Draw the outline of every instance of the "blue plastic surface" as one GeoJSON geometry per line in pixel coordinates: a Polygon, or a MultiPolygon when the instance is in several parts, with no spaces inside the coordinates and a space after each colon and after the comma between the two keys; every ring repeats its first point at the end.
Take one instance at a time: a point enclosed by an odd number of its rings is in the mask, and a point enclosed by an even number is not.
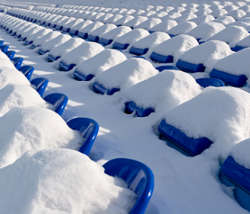
{"type": "Polygon", "coordinates": [[[196,64],[192,63],[179,59],[176,64],[176,65],[180,70],[190,73],[200,72],[204,72],[205,71],[205,67],[202,63],[196,64]]]}
{"type": "Polygon", "coordinates": [[[40,95],[42,98],[45,91],[48,84],[48,79],[44,78],[36,78],[32,80],[31,79],[31,83],[32,85],[40,95]]]}
{"type": "Polygon", "coordinates": [[[72,36],[77,36],[78,34],[78,30],[70,29],[69,34],[72,36]]]}
{"type": "Polygon", "coordinates": [[[83,139],[83,142],[79,150],[80,152],[84,154],[89,155],[90,152],[96,138],[98,134],[99,128],[99,126],[97,122],[92,119],[88,118],[75,118],[67,122],[68,126],[72,129],[74,130],[78,130],[80,132],[83,139]]]}
{"type": "Polygon", "coordinates": [[[155,62],[162,63],[172,63],[174,61],[174,57],[171,55],[167,55],[167,56],[159,54],[155,52],[152,52],[151,56],[150,54],[150,59],[155,62]]]}
{"type": "Polygon", "coordinates": [[[172,143],[176,149],[189,156],[195,156],[201,153],[206,149],[209,148],[212,143],[212,141],[205,137],[197,138],[188,137],[183,131],[167,123],[165,119],[163,119],[160,123],[158,127],[159,135],[160,133],[160,138],[167,140],[168,143],[172,143]]]}
{"type": "Polygon", "coordinates": [[[14,51],[7,51],[6,55],[8,56],[10,60],[13,60],[14,57],[16,52],[14,51]]]}
{"type": "Polygon", "coordinates": [[[160,72],[161,72],[165,70],[179,70],[176,66],[172,65],[161,65],[163,66],[159,66],[155,68],[160,72]]]}
{"type": "Polygon", "coordinates": [[[241,50],[245,48],[247,48],[247,47],[236,45],[235,47],[231,48],[232,50],[236,52],[241,50]]]}
{"type": "Polygon", "coordinates": [[[112,47],[113,49],[124,50],[128,48],[129,44],[126,43],[124,44],[118,42],[114,42],[113,46],[112,47]]]}
{"type": "Polygon", "coordinates": [[[215,78],[198,78],[200,79],[196,79],[196,82],[201,86],[204,88],[211,86],[217,87],[221,87],[226,85],[225,84],[222,80],[215,78]]]}
{"type": "Polygon", "coordinates": [[[21,57],[14,57],[12,61],[13,61],[13,63],[17,69],[20,69],[22,65],[23,61],[23,58],[21,57]]]}
{"type": "Polygon", "coordinates": [[[25,46],[27,46],[33,43],[33,41],[26,41],[22,44],[25,46]]]}
{"type": "Polygon", "coordinates": [[[98,42],[99,38],[98,36],[93,36],[95,35],[88,34],[87,40],[90,41],[94,42],[98,42]]]}
{"type": "Polygon", "coordinates": [[[43,55],[49,52],[49,50],[44,50],[40,48],[40,50],[39,48],[37,52],[39,55],[43,55]]]}
{"type": "Polygon", "coordinates": [[[124,103],[125,107],[124,108],[124,112],[128,114],[131,114],[135,112],[135,116],[140,117],[145,117],[149,115],[153,112],[155,112],[154,108],[151,107],[145,108],[135,105],[137,104],[133,101],[128,101],[124,103]]]}
{"type": "Polygon", "coordinates": [[[106,46],[112,43],[114,41],[111,39],[107,39],[100,37],[98,43],[103,44],[101,45],[106,46]]]}
{"type": "Polygon", "coordinates": [[[224,162],[221,167],[219,174],[219,179],[220,177],[221,182],[228,186],[234,186],[235,190],[234,191],[234,196],[241,206],[250,211],[250,169],[246,168],[243,166],[237,163],[232,156],[229,156],[224,162]]]}
{"type": "Polygon", "coordinates": [[[230,74],[226,72],[215,69],[213,69],[210,73],[210,77],[217,78],[222,80],[227,84],[225,85],[229,85],[237,87],[243,87],[247,82],[247,77],[244,75],[238,75],[230,74]]]}
{"type": "Polygon", "coordinates": [[[59,59],[61,57],[59,56],[53,56],[52,54],[48,54],[47,59],[48,62],[53,62],[59,59]]]}
{"type": "Polygon", "coordinates": [[[149,49],[147,48],[137,48],[132,46],[129,51],[132,55],[133,54],[138,55],[138,56],[143,55],[147,53],[149,49]]]}
{"type": "Polygon", "coordinates": [[[8,49],[9,49],[9,45],[4,45],[4,44],[1,46],[0,47],[2,51],[2,52],[7,53],[8,49]]]}
{"type": "Polygon", "coordinates": [[[75,64],[71,63],[73,64],[68,64],[63,61],[61,61],[60,60],[58,69],[61,71],[69,71],[74,67],[77,65],[75,64]]]}
{"type": "Polygon", "coordinates": [[[106,94],[108,89],[106,88],[101,84],[97,82],[94,82],[92,86],[92,90],[96,93],[104,95],[105,94],[106,94]]]}
{"type": "Polygon", "coordinates": [[[49,103],[54,107],[54,111],[58,113],[60,115],[62,115],[66,106],[68,102],[68,97],[66,95],[59,93],[53,93],[51,94],[50,94],[44,97],[44,100],[49,103]]]}
{"type": "Polygon", "coordinates": [[[119,159],[114,159],[109,161],[105,164],[103,166],[105,170],[105,173],[109,175],[114,177],[118,177],[125,181],[128,186],[128,188],[134,192],[137,196],[135,204],[129,212],[129,214],[144,214],[148,205],[149,201],[152,196],[154,188],[154,176],[150,168],[145,165],[142,163],[135,160],[122,158],[117,158],[119,159]]]}
{"type": "Polygon", "coordinates": [[[26,66],[22,66],[19,70],[25,75],[28,80],[30,80],[32,75],[34,71],[34,67],[29,65],[24,65],[26,66]]]}
{"type": "Polygon", "coordinates": [[[85,39],[87,39],[88,35],[88,33],[80,32],[79,30],[78,35],[79,37],[85,39]]]}
{"type": "Polygon", "coordinates": [[[82,81],[90,81],[94,76],[95,75],[91,74],[86,75],[76,70],[73,72],[73,77],[75,80],[82,81]]]}

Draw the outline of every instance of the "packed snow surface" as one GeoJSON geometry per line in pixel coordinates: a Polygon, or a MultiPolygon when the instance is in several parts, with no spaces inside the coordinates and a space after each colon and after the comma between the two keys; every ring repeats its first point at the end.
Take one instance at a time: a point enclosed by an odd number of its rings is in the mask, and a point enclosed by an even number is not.
{"type": "Polygon", "coordinates": [[[235,160],[235,161],[243,166],[248,169],[250,169],[250,160],[248,152],[249,152],[250,142],[250,138],[249,138],[242,141],[233,147],[233,148],[230,154],[235,160]]]}
{"type": "Polygon", "coordinates": [[[126,214],[129,210],[134,202],[135,195],[119,180],[109,176],[104,173],[104,169],[84,155],[76,151],[65,149],[53,149],[51,150],[44,150],[34,154],[27,153],[15,162],[0,170],[0,183],[1,189],[0,212],[12,214],[16,213],[23,214],[40,214],[45,213],[49,214],[62,213],[66,213],[77,214],[82,213],[101,214],[126,214]],[[5,181],[8,177],[8,182],[5,181]]]}

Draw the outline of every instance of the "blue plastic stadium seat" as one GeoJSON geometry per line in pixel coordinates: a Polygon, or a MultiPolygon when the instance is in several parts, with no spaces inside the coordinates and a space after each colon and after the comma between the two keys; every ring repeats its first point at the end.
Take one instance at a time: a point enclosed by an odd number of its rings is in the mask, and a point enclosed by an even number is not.
{"type": "Polygon", "coordinates": [[[235,47],[231,48],[232,50],[236,52],[241,50],[245,48],[247,48],[247,47],[236,45],[235,47]]]}
{"type": "Polygon", "coordinates": [[[204,72],[205,70],[205,66],[202,64],[201,63],[197,64],[192,63],[179,59],[176,64],[176,65],[180,70],[190,73],[200,72],[204,72]]]}
{"type": "Polygon", "coordinates": [[[69,33],[70,29],[71,28],[67,28],[63,27],[62,32],[67,33],[69,33]]]}
{"type": "Polygon", "coordinates": [[[147,53],[149,49],[147,48],[137,48],[132,46],[129,51],[132,55],[133,54],[138,55],[138,56],[143,55],[147,53]]]}
{"type": "Polygon", "coordinates": [[[78,35],[79,37],[85,39],[87,39],[88,35],[88,33],[80,32],[79,30],[78,35]]]}
{"type": "Polygon", "coordinates": [[[93,36],[95,35],[88,34],[87,40],[90,41],[94,42],[98,42],[99,38],[98,36],[93,36]]]}
{"type": "Polygon", "coordinates": [[[159,54],[158,53],[152,52],[151,56],[150,54],[150,59],[155,62],[162,63],[172,63],[174,61],[174,57],[171,55],[167,55],[167,56],[159,54]]]}
{"type": "Polygon", "coordinates": [[[119,88],[115,88],[109,89],[105,88],[103,85],[98,82],[94,82],[92,86],[92,90],[96,93],[104,95],[104,94],[111,95],[112,95],[117,92],[121,90],[119,88]]]}
{"type": "Polygon", "coordinates": [[[118,177],[125,181],[128,186],[128,188],[134,192],[135,192],[136,196],[137,196],[135,204],[129,212],[129,214],[144,214],[154,190],[154,177],[152,172],[151,169],[142,163],[135,160],[122,158],[117,158],[119,159],[114,159],[109,161],[103,165],[106,174],[107,174],[114,177],[118,177]]]}
{"type": "Polygon", "coordinates": [[[59,31],[61,31],[63,28],[63,26],[56,25],[55,29],[59,31]]]}
{"type": "Polygon", "coordinates": [[[114,41],[111,39],[107,39],[100,37],[98,43],[103,44],[101,45],[106,46],[112,43],[114,41]]]}
{"type": "Polygon", "coordinates": [[[73,64],[68,64],[63,61],[60,61],[59,64],[59,68],[57,68],[61,71],[69,71],[74,67],[77,65],[75,64],[71,63],[73,64]]]}
{"type": "Polygon", "coordinates": [[[44,78],[36,78],[32,80],[31,79],[31,83],[32,85],[35,89],[40,95],[42,98],[45,91],[48,84],[48,79],[44,78]]]}
{"type": "Polygon", "coordinates": [[[22,66],[19,70],[25,75],[28,80],[30,80],[32,75],[34,71],[34,67],[29,65],[24,65],[26,66],[22,66]]]}
{"type": "Polygon", "coordinates": [[[226,72],[215,69],[213,69],[210,73],[210,77],[216,78],[220,79],[224,81],[226,85],[229,85],[237,87],[242,87],[247,83],[247,79],[249,79],[244,75],[237,75],[226,73],[226,72]]]}
{"type": "Polygon", "coordinates": [[[76,70],[73,72],[73,77],[75,80],[82,81],[90,81],[94,76],[95,75],[91,74],[86,75],[76,70]]]}
{"type": "Polygon", "coordinates": [[[78,34],[78,30],[70,29],[69,34],[72,36],[77,36],[78,34]]]}
{"type": "Polygon", "coordinates": [[[161,65],[163,66],[159,66],[155,68],[160,72],[161,72],[165,70],[179,70],[176,66],[172,65],[161,65]]]}
{"type": "Polygon", "coordinates": [[[39,55],[43,55],[49,52],[49,50],[44,50],[40,48],[40,50],[39,48],[37,52],[39,55]]]}
{"type": "Polygon", "coordinates": [[[0,40],[0,46],[2,46],[4,44],[4,40],[0,40]]]}
{"type": "Polygon", "coordinates": [[[80,132],[83,139],[83,142],[79,150],[80,152],[84,154],[89,155],[90,152],[96,138],[98,134],[99,128],[99,126],[97,122],[91,119],[87,118],[75,118],[67,122],[68,126],[74,130],[76,130],[80,132]]]}
{"type": "Polygon", "coordinates": [[[44,100],[49,103],[54,107],[54,111],[60,115],[62,115],[66,106],[68,101],[68,97],[66,95],[59,93],[54,93],[50,94],[44,97],[44,100]]]}
{"type": "Polygon", "coordinates": [[[127,43],[123,44],[118,42],[114,42],[113,46],[112,47],[113,49],[124,50],[128,48],[129,44],[127,43]]]}
{"type": "Polygon", "coordinates": [[[4,45],[4,44],[1,46],[0,47],[2,51],[2,52],[7,53],[8,49],[9,49],[9,45],[4,45]]]}
{"type": "Polygon", "coordinates": [[[225,86],[225,84],[222,80],[215,78],[200,78],[195,80],[197,81],[196,82],[201,86],[204,88],[211,86],[218,87],[225,86]]]}
{"type": "Polygon", "coordinates": [[[129,102],[125,102],[124,106],[125,104],[124,112],[128,114],[131,114],[135,112],[135,116],[140,117],[145,117],[149,115],[153,112],[155,112],[154,108],[151,107],[145,108],[135,105],[137,104],[133,101],[127,101],[129,102]]]}
{"type": "Polygon", "coordinates": [[[27,46],[33,43],[33,41],[27,41],[27,40],[22,44],[25,46],[27,46]]]}
{"type": "Polygon", "coordinates": [[[221,182],[228,186],[234,186],[234,195],[239,204],[243,207],[249,211],[250,211],[250,169],[246,168],[235,161],[233,157],[229,156],[224,162],[221,167],[219,174],[219,179],[220,177],[221,182]]]}
{"type": "Polygon", "coordinates": [[[13,61],[13,63],[18,70],[21,68],[23,62],[23,58],[21,57],[14,57],[12,61],[13,61]]]}
{"type": "Polygon", "coordinates": [[[14,57],[16,52],[14,51],[7,51],[6,55],[8,56],[11,61],[14,57]]]}
{"type": "Polygon", "coordinates": [[[182,153],[187,155],[190,156],[194,156],[198,155],[204,151],[205,149],[209,148],[212,143],[212,141],[205,137],[197,138],[188,137],[183,131],[167,123],[165,119],[163,119],[160,123],[158,127],[159,135],[160,138],[166,140],[168,144],[168,145],[173,147],[182,153]]]}
{"type": "Polygon", "coordinates": [[[41,45],[30,44],[32,45],[28,48],[30,49],[34,49],[40,46],[41,45]]]}
{"type": "Polygon", "coordinates": [[[47,59],[48,62],[53,62],[59,59],[61,57],[59,56],[53,56],[52,54],[48,54],[47,59]]]}

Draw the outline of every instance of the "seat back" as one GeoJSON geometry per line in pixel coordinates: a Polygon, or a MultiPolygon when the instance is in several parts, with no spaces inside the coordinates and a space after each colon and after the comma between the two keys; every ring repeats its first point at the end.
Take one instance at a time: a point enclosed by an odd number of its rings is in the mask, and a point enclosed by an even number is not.
{"type": "Polygon", "coordinates": [[[48,79],[44,78],[36,78],[32,80],[31,83],[32,85],[40,95],[42,98],[45,91],[48,84],[48,79]]]}
{"type": "Polygon", "coordinates": [[[28,80],[30,80],[32,75],[34,71],[34,67],[29,65],[24,65],[26,66],[22,66],[19,70],[25,75],[28,80]]]}
{"type": "Polygon", "coordinates": [[[76,130],[80,132],[83,139],[83,142],[79,150],[80,152],[84,154],[89,155],[90,152],[96,138],[98,134],[99,128],[99,126],[97,122],[92,119],[88,118],[74,118],[67,122],[68,125],[71,129],[76,130]]]}
{"type": "Polygon", "coordinates": [[[51,94],[50,94],[44,97],[44,100],[49,103],[54,107],[54,111],[58,113],[60,115],[62,115],[66,106],[68,102],[68,97],[66,95],[59,93],[53,93],[51,94]]]}
{"type": "Polygon", "coordinates": [[[114,159],[109,161],[105,164],[103,166],[105,169],[105,173],[109,175],[114,177],[118,177],[125,181],[128,186],[128,188],[134,192],[137,196],[136,202],[130,211],[129,214],[142,214],[144,213],[146,209],[153,192],[154,186],[154,177],[152,172],[151,169],[142,163],[135,160],[122,158],[117,158],[119,159],[114,159]]]}

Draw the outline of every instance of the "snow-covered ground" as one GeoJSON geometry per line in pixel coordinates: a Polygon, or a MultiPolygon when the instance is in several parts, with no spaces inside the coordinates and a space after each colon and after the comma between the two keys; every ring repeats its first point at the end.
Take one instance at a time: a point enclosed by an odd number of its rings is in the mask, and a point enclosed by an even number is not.
{"type": "MultiPolygon", "coordinates": [[[[32,78],[39,77],[48,78],[49,82],[45,95],[54,92],[65,93],[70,99],[62,118],[54,112],[48,109],[46,103],[30,86],[29,82],[15,68],[4,54],[0,52],[0,61],[4,62],[0,67],[0,129],[2,145],[0,151],[0,213],[90,213],[127,213],[134,201],[134,194],[127,190],[123,182],[105,175],[101,166],[109,160],[120,157],[135,159],[144,163],[152,169],[155,177],[155,189],[146,212],[148,214],[212,214],[241,214],[249,213],[237,203],[230,189],[224,187],[218,177],[220,165],[230,152],[245,166],[250,166],[249,158],[244,146],[233,149],[234,145],[250,137],[249,121],[250,117],[250,105],[249,84],[242,89],[230,87],[202,89],[195,80],[195,76],[208,76],[210,71],[214,67],[232,74],[243,74],[249,77],[249,48],[235,54],[230,48],[250,35],[243,27],[235,27],[232,23],[227,27],[226,22],[235,21],[242,18],[246,26],[250,6],[247,1],[211,1],[207,0],[197,1],[167,1],[167,7],[164,0],[140,0],[132,1],[98,0],[94,1],[66,0],[30,0],[31,3],[46,3],[75,5],[79,4],[118,9],[135,10],[138,16],[158,15],[156,19],[139,24],[140,29],[130,31],[126,29],[124,33],[117,41],[121,43],[131,42],[140,48],[151,48],[144,59],[132,58],[128,50],[123,51],[108,49],[113,46],[103,47],[96,43],[88,42],[76,37],[72,39],[68,35],[50,34],[50,42],[45,43],[39,37],[38,42],[44,50],[53,49],[50,53],[62,56],[57,62],[48,63],[45,56],[36,53],[39,48],[32,49],[0,29],[0,38],[10,45],[10,49],[16,51],[16,55],[24,58],[24,64],[35,66],[35,70],[32,78]],[[214,142],[211,147],[198,156],[189,157],[170,147],[156,135],[155,127],[164,118],[191,137],[207,137],[214,142]],[[74,117],[91,117],[99,123],[100,129],[89,158],[71,149],[79,149],[79,134],[69,129],[65,122],[74,117]],[[154,67],[160,64],[150,62],[149,56],[152,50],[162,54],[171,54],[178,59],[182,59],[192,63],[203,63],[207,68],[204,73],[191,75],[176,69],[159,73],[154,67]],[[142,107],[154,107],[156,111],[145,117],[134,117],[124,113],[124,102],[132,100],[142,107]],[[96,81],[109,88],[119,88],[122,90],[111,96],[96,94],[89,88],[96,81]],[[172,31],[164,23],[158,28],[166,30],[160,39],[152,39],[146,28],[158,29],[157,24],[165,18],[170,20],[172,31]],[[77,81],[72,77],[75,70],[83,73],[97,75],[90,81],[77,81]],[[76,63],[76,68],[68,72],[60,72],[57,68],[60,60],[70,63],[76,63]],[[203,35],[206,31],[199,32],[199,25],[207,27],[213,26],[213,32],[209,27],[209,34],[203,35]],[[188,34],[170,38],[167,34],[168,29],[171,33],[188,34]],[[200,34],[204,40],[213,40],[199,45],[197,40],[200,34]],[[236,36],[229,37],[226,33],[235,30],[236,36]],[[166,44],[161,49],[160,43],[166,44]],[[85,48],[87,53],[80,53],[85,48]],[[202,23],[212,21],[209,25],[202,23]],[[174,50],[179,46],[182,50],[174,50]],[[236,12],[241,7],[243,11],[236,12]],[[143,46],[149,43],[153,46],[143,46]]],[[[32,27],[25,29],[29,38],[33,38],[28,32],[35,33],[39,30],[32,27]]],[[[97,16],[102,11],[97,11],[93,16],[97,16]]],[[[245,146],[249,140],[243,142],[245,146]]]]}

